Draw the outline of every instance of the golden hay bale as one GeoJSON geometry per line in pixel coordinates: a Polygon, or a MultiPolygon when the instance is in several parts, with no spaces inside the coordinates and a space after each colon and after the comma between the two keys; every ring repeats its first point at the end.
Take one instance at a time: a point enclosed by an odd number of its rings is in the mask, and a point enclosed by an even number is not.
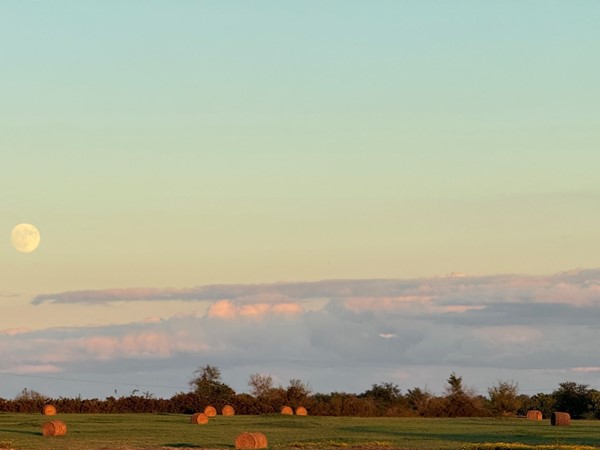
{"type": "Polygon", "coordinates": [[[300,406],[296,408],[295,413],[296,415],[301,416],[307,416],[308,414],[306,408],[300,406]]]}
{"type": "Polygon", "coordinates": [[[569,413],[563,412],[553,412],[551,418],[551,425],[554,426],[569,426],[571,422],[571,419],[569,413]]]}
{"type": "Polygon", "coordinates": [[[527,420],[531,420],[538,421],[542,420],[542,412],[538,410],[529,410],[527,413],[527,420]]]}
{"type": "Polygon", "coordinates": [[[216,409],[212,406],[207,406],[204,411],[204,415],[205,414],[210,417],[216,416],[217,414],[217,413],[216,409]]]}
{"type": "Polygon", "coordinates": [[[253,433],[244,432],[237,436],[235,443],[235,449],[258,449],[267,448],[268,445],[266,436],[262,433],[253,432],[253,433]]]}
{"type": "Polygon", "coordinates": [[[287,406],[283,406],[281,409],[281,414],[286,415],[293,415],[293,411],[291,407],[287,406]]]}
{"type": "Polygon", "coordinates": [[[222,415],[225,416],[231,416],[235,415],[235,411],[233,407],[230,405],[225,405],[222,410],[222,415]]]}
{"type": "Polygon", "coordinates": [[[43,407],[42,414],[45,415],[56,415],[57,412],[55,407],[52,405],[48,404],[43,407]]]}
{"type": "Polygon", "coordinates": [[[191,416],[191,423],[194,424],[200,424],[200,425],[208,423],[208,416],[204,413],[196,413],[191,416]]]}
{"type": "Polygon", "coordinates": [[[66,424],[64,422],[57,420],[47,422],[43,424],[42,431],[43,436],[61,436],[66,434],[67,430],[66,424]]]}

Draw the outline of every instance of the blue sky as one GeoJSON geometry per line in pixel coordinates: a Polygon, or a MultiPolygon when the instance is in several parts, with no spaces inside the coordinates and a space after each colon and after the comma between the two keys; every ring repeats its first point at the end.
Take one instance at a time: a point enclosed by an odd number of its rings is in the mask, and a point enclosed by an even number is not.
{"type": "MultiPolygon", "coordinates": [[[[5,351],[28,341],[28,333],[52,334],[63,326],[115,348],[94,347],[102,356],[74,356],[33,368],[34,354],[0,366],[3,373],[63,374],[92,380],[99,359],[109,374],[122,354],[112,326],[134,331],[145,320],[167,321],[190,315],[209,328],[213,304],[233,299],[212,298],[202,302],[144,300],[143,313],[126,298],[107,307],[30,302],[37,297],[68,292],[143,289],[187,290],[215,284],[238,285],[375,279],[400,280],[433,279],[460,272],[474,279],[503,275],[549,277],[575,268],[599,268],[598,199],[600,73],[598,24],[600,5],[593,1],[475,1],[187,2],[61,2],[5,2],[0,6],[1,102],[0,228],[7,236],[0,248],[0,328],[15,341],[5,351]],[[10,247],[10,229],[23,221],[40,228],[42,243],[36,252],[23,256],[10,247]]],[[[146,361],[145,383],[153,385],[161,372],[169,379],[172,352],[191,352],[177,370],[184,380],[197,366],[214,362],[204,346],[171,348],[146,361]]],[[[253,365],[235,366],[234,351],[224,351],[221,361],[240,390],[253,365]]],[[[284,381],[296,370],[276,355],[261,365],[284,381]]],[[[531,367],[501,367],[509,378],[536,379],[543,364],[531,367]]],[[[295,314],[307,314],[339,299],[302,299],[295,314]]],[[[450,371],[468,370],[457,362],[434,371],[431,383],[436,390],[450,371]]],[[[412,387],[423,377],[419,364],[396,380],[412,387]]],[[[330,379],[339,369],[326,367],[303,372],[304,378],[330,379]]],[[[306,327],[302,339],[326,346],[314,327],[306,327]]],[[[388,375],[386,367],[373,365],[373,383],[388,375]]],[[[14,396],[22,379],[0,390],[0,396],[14,396]]],[[[269,304],[268,295],[254,294],[253,305],[269,304]]],[[[473,375],[483,389],[488,366],[473,375]]],[[[61,387],[50,383],[40,387],[59,396],[61,387]]],[[[80,392],[102,395],[91,383],[80,392]]],[[[369,364],[366,349],[355,364],[369,364]]],[[[326,382],[313,381],[315,389],[330,389],[326,382]]],[[[363,388],[350,381],[339,390],[363,388]]],[[[111,382],[132,379],[134,370],[111,382]]],[[[171,343],[174,331],[161,330],[171,343]]],[[[259,306],[260,314],[279,314],[259,306]]],[[[561,376],[547,375],[550,386],[561,376]]],[[[508,288],[498,284],[498,297],[508,288]]]]}

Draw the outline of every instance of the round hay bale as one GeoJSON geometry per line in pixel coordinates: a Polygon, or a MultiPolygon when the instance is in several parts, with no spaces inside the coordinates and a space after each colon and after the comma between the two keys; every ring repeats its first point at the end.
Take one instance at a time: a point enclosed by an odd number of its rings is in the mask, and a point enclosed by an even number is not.
{"type": "Polygon", "coordinates": [[[237,436],[235,443],[235,448],[239,450],[240,449],[258,449],[267,448],[268,445],[266,436],[262,433],[252,432],[254,433],[244,432],[237,436]]]}
{"type": "Polygon", "coordinates": [[[527,413],[527,420],[540,421],[542,420],[542,412],[538,410],[529,410],[527,413]]]}
{"type": "Polygon", "coordinates": [[[216,416],[217,414],[217,413],[216,409],[212,406],[207,406],[204,411],[204,415],[205,414],[210,417],[216,416]]]}
{"type": "Polygon", "coordinates": [[[191,416],[191,423],[193,424],[197,424],[201,425],[209,423],[208,422],[208,416],[204,413],[196,413],[191,416]]]}
{"type": "Polygon", "coordinates": [[[51,415],[56,415],[57,412],[55,407],[52,405],[48,404],[43,407],[42,414],[50,416],[51,415]]]}
{"type": "Polygon", "coordinates": [[[569,426],[571,422],[570,414],[565,412],[553,412],[551,418],[551,425],[554,426],[569,426]]]}
{"type": "Polygon", "coordinates": [[[64,422],[57,420],[44,423],[42,427],[42,432],[43,436],[61,436],[66,435],[67,429],[66,425],[64,422]]]}
{"type": "Polygon", "coordinates": [[[287,406],[283,406],[281,409],[281,414],[286,415],[293,415],[293,411],[291,407],[287,406]]]}
{"type": "Polygon", "coordinates": [[[306,408],[300,406],[296,408],[295,413],[296,415],[301,416],[307,416],[308,414],[306,408]]]}
{"type": "Polygon", "coordinates": [[[222,415],[225,416],[231,416],[235,415],[235,411],[233,407],[230,405],[225,405],[222,410],[222,415]]]}

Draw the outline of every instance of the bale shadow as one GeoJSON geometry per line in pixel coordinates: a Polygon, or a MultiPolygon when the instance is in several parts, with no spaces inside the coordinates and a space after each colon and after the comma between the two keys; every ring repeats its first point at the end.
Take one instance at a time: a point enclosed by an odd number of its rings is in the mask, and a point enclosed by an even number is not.
{"type": "Polygon", "coordinates": [[[164,444],[165,447],[180,448],[203,448],[200,446],[195,444],[187,443],[168,443],[164,444]]]}
{"type": "Polygon", "coordinates": [[[0,429],[0,432],[13,433],[24,434],[40,436],[44,436],[42,432],[30,431],[21,430],[7,429],[0,429]]]}

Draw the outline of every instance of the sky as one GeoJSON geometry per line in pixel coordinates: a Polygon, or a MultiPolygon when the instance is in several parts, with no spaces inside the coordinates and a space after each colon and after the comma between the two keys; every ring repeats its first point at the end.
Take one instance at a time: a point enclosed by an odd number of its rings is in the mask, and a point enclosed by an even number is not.
{"type": "Polygon", "coordinates": [[[440,393],[453,370],[480,393],[499,380],[515,380],[523,393],[550,392],[562,381],[574,380],[600,389],[597,342],[600,310],[600,183],[598,179],[600,132],[600,4],[594,0],[560,1],[286,1],[5,1],[0,8],[0,397],[12,398],[26,387],[47,395],[97,397],[143,391],[166,397],[186,390],[195,369],[208,364],[220,367],[224,382],[245,393],[250,373],[267,373],[284,386],[294,377],[309,383],[315,392],[362,392],[378,381],[395,382],[404,390],[418,386],[440,393]],[[11,229],[19,223],[33,223],[41,232],[41,244],[33,253],[18,253],[10,243],[11,229]]]}

